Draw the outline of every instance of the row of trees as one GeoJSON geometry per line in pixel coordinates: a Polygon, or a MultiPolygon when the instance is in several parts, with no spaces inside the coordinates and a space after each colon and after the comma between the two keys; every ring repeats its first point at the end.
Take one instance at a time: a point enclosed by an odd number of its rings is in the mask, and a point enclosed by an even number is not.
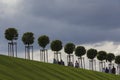
{"type": "MultiPolygon", "coordinates": [[[[104,66],[105,68],[105,62],[107,62],[108,61],[111,66],[113,60],[115,60],[115,63],[119,65],[120,63],[120,55],[116,56],[112,53],[108,53],[104,51],[97,51],[96,49],[92,49],[86,50],[84,46],[80,46],[74,47],[76,46],[72,43],[67,43],[64,47],[64,52],[68,54],[67,57],[67,62],[70,67],[73,62],[74,64],[74,57],[73,53],[75,50],[75,54],[78,58],[78,62],[79,60],[80,66],[81,68],[85,67],[85,63],[83,55],[85,55],[86,54],[89,60],[90,69],[94,70],[94,63],[96,66],[95,62],[95,58],[96,56],[99,61],[99,63],[100,71],[104,66]]],[[[16,56],[17,58],[17,44],[16,40],[18,39],[18,31],[14,28],[9,28],[5,30],[5,38],[9,41],[8,44],[8,55],[11,56],[15,57],[16,56]],[[15,52],[16,54],[16,55],[14,54],[15,52]]],[[[32,53],[32,60],[33,58],[33,48],[32,44],[34,43],[34,34],[31,32],[27,32],[23,34],[22,39],[23,44],[24,42],[25,48],[25,58],[27,59],[31,59],[30,53],[32,53]]],[[[50,42],[49,37],[45,35],[43,35],[38,38],[38,42],[39,46],[43,49],[40,49],[40,60],[46,62],[48,62],[48,53],[46,47],[50,42]]],[[[61,60],[61,55],[60,50],[63,48],[62,41],[58,40],[55,40],[51,42],[50,47],[53,52],[54,50],[54,59],[59,60],[61,60]]],[[[120,67],[119,68],[120,70],[120,67]]]]}

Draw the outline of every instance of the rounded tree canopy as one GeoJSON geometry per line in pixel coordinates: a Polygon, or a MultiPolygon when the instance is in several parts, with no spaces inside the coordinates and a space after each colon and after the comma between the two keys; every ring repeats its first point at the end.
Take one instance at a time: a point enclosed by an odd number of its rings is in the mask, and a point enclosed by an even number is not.
{"type": "Polygon", "coordinates": [[[50,41],[48,36],[44,35],[43,35],[38,38],[38,42],[39,46],[42,46],[40,47],[45,48],[47,44],[49,44],[50,41]]]}
{"type": "Polygon", "coordinates": [[[118,55],[117,57],[116,55],[115,62],[116,64],[120,64],[120,55],[118,55]]]}
{"type": "Polygon", "coordinates": [[[5,33],[5,38],[8,40],[12,41],[13,40],[17,40],[18,38],[18,33],[16,29],[14,28],[8,28],[7,30],[6,28],[4,35],[5,33]]]}
{"type": "Polygon", "coordinates": [[[107,53],[104,51],[99,51],[97,55],[97,59],[101,61],[106,60],[107,53]]]}
{"type": "Polygon", "coordinates": [[[68,54],[72,54],[75,48],[75,45],[72,43],[67,43],[64,48],[64,51],[68,54]]]}
{"type": "Polygon", "coordinates": [[[106,57],[106,60],[110,62],[111,62],[115,59],[115,55],[112,53],[108,53],[106,57]]]}
{"type": "Polygon", "coordinates": [[[59,40],[56,40],[52,41],[50,46],[52,51],[60,51],[62,48],[62,42],[59,40]]]}
{"type": "Polygon", "coordinates": [[[78,46],[75,50],[75,55],[79,57],[83,56],[86,52],[86,49],[82,46],[78,46]]]}
{"type": "Polygon", "coordinates": [[[26,45],[30,45],[34,43],[34,34],[31,32],[27,32],[23,34],[22,39],[23,43],[26,45]]]}
{"type": "Polygon", "coordinates": [[[97,50],[95,49],[89,49],[87,52],[87,57],[90,59],[94,59],[95,58],[97,54],[97,50]]]}

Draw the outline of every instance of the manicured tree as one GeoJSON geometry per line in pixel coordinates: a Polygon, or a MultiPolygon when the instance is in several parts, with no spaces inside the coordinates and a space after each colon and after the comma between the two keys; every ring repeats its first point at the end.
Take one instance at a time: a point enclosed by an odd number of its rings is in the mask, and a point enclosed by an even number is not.
{"type": "Polygon", "coordinates": [[[112,53],[108,53],[106,57],[106,61],[109,61],[110,62],[109,66],[111,69],[112,62],[115,58],[115,55],[112,53]]]}
{"type": "Polygon", "coordinates": [[[18,31],[15,28],[9,28],[5,30],[5,33],[4,34],[5,34],[5,37],[8,41],[10,41],[10,42],[8,42],[8,56],[13,56],[14,57],[14,52],[16,52],[16,57],[17,57],[17,42],[13,42],[18,39],[18,31]],[[14,49],[15,48],[15,49],[14,49]],[[15,50],[15,51],[14,51],[15,50]]]}
{"type": "Polygon", "coordinates": [[[32,60],[33,58],[33,48],[32,44],[34,43],[34,34],[31,32],[27,32],[23,34],[22,39],[23,42],[25,46],[25,58],[28,57],[26,58],[30,59],[30,49],[32,49],[32,60]],[[26,55],[27,55],[27,56],[26,57],[26,55]]]}
{"type": "MultiPolygon", "coordinates": [[[[91,58],[92,66],[92,71],[94,68],[93,69],[93,64],[94,58],[95,58],[97,54],[97,50],[95,49],[89,49],[87,52],[87,56],[90,60],[91,58]]],[[[90,68],[90,65],[89,66],[90,68]]],[[[96,65],[95,64],[95,66],[96,66],[96,65]]]]}
{"type": "Polygon", "coordinates": [[[45,61],[45,55],[46,53],[47,61],[48,63],[48,56],[47,49],[44,48],[49,44],[50,41],[48,36],[44,35],[43,35],[38,38],[38,42],[39,46],[41,46],[43,49],[39,51],[43,52],[39,54],[42,56],[40,56],[42,60],[44,56],[44,63],[45,61]],[[43,53],[43,54],[42,55],[42,53],[43,53]]]}
{"type": "MultiPolygon", "coordinates": [[[[68,55],[68,66],[71,66],[71,63],[70,65],[71,61],[71,55],[75,49],[75,45],[72,43],[67,43],[64,48],[65,53],[69,54],[68,55]]],[[[73,64],[73,63],[72,62],[72,64],[73,64]]]]}
{"type": "MultiPolygon", "coordinates": [[[[59,61],[58,56],[59,52],[62,48],[62,41],[58,40],[53,40],[55,41],[52,41],[50,46],[52,51],[54,51],[54,59],[57,59],[55,60],[59,61]],[[56,57],[55,58],[55,56],[56,56],[56,57]]],[[[61,59],[61,54],[60,57],[61,59]]]]}
{"type": "MultiPolygon", "coordinates": [[[[82,56],[85,55],[86,51],[86,49],[82,46],[78,46],[75,50],[75,54],[78,58],[78,61],[80,58],[81,64],[81,68],[83,68],[83,66],[82,63],[83,65],[82,60],[82,56]]],[[[85,64],[85,63],[84,62],[84,64],[85,64]]],[[[84,67],[85,67],[85,66],[84,65],[84,67]]]]}
{"type": "MultiPolygon", "coordinates": [[[[97,58],[100,62],[99,66],[100,70],[101,72],[103,68],[103,60],[106,60],[107,53],[104,51],[99,51],[97,55],[97,58]]],[[[105,69],[105,64],[104,67],[105,69]]]]}
{"type": "Polygon", "coordinates": [[[117,67],[118,74],[119,73],[120,75],[120,55],[118,55],[117,57],[116,55],[115,62],[118,66],[117,67]]]}

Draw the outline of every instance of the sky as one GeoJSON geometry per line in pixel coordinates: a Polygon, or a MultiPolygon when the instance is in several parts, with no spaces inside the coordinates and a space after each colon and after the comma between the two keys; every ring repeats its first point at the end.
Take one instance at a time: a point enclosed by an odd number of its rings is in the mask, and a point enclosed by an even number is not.
{"type": "MultiPolygon", "coordinates": [[[[37,43],[37,38],[42,35],[48,35],[51,41],[57,39],[61,40],[63,43],[63,47],[67,42],[72,42],[77,45],[82,45],[86,47],[86,49],[93,48],[97,49],[98,50],[104,50],[109,53],[110,52],[115,53],[115,55],[119,55],[120,49],[120,0],[0,0],[0,53],[3,54],[7,54],[7,41],[4,37],[4,31],[8,28],[13,27],[17,29],[19,34],[18,45],[19,46],[18,50],[19,54],[17,54],[21,57],[23,57],[24,51],[24,46],[21,40],[23,33],[28,32],[33,32],[35,37],[34,49],[36,60],[39,53],[39,47],[37,43]]],[[[49,49],[49,44],[48,47],[49,49]]]]}

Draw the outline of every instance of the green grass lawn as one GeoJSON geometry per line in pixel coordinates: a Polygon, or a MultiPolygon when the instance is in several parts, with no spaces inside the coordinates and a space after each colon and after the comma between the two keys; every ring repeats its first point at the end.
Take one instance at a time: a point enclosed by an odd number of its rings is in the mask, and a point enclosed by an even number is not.
{"type": "Polygon", "coordinates": [[[70,67],[67,67],[59,65],[53,64],[45,63],[34,61],[27,60],[16,58],[9,57],[1,55],[0,56],[0,80],[120,80],[120,76],[116,75],[109,74],[98,72],[88,70],[78,69],[70,67]]]}

